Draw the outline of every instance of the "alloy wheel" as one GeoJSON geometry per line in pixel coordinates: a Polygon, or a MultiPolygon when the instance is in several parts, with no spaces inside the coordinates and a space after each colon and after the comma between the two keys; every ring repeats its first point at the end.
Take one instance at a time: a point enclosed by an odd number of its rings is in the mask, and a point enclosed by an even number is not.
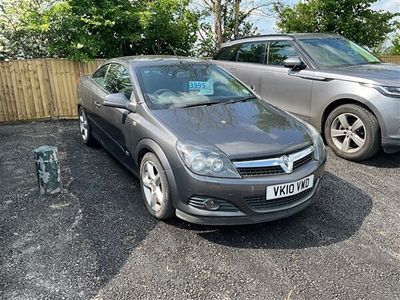
{"type": "Polygon", "coordinates": [[[150,207],[156,212],[160,210],[164,201],[164,197],[162,185],[161,178],[160,174],[155,165],[155,164],[150,161],[146,161],[143,166],[143,170],[141,176],[143,188],[145,199],[150,207]]]}
{"type": "Polygon", "coordinates": [[[351,113],[342,113],[336,117],[332,123],[330,130],[331,137],[336,147],[342,151],[348,153],[353,153],[359,151],[364,145],[366,141],[366,131],[365,126],[363,122],[360,118],[355,115],[351,113]]]}
{"type": "Polygon", "coordinates": [[[79,121],[80,123],[80,129],[81,135],[83,140],[86,141],[88,140],[88,122],[86,114],[82,108],[80,111],[79,121]]]}

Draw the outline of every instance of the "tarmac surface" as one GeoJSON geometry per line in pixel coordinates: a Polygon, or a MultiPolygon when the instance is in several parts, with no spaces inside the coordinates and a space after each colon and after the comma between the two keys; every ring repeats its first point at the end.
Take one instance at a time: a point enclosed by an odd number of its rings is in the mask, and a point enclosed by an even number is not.
{"type": "Polygon", "coordinates": [[[0,126],[0,299],[400,299],[400,153],[389,155],[382,153],[362,163],[354,163],[338,158],[328,150],[328,163],[319,198],[315,204],[299,214],[276,222],[245,226],[219,227],[193,225],[177,219],[166,222],[157,222],[145,209],[137,179],[101,148],[84,146],[80,140],[77,121],[42,122],[0,126]],[[56,145],[59,151],[63,192],[57,196],[39,196],[32,150],[42,144],[56,145]]]}

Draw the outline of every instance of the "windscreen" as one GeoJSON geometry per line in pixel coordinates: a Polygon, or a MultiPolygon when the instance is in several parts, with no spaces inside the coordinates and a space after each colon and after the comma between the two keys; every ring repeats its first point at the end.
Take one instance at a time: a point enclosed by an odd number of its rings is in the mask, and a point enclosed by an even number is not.
{"type": "Polygon", "coordinates": [[[380,60],[363,48],[348,40],[341,38],[311,38],[309,39],[303,39],[299,40],[300,44],[317,64],[320,67],[336,67],[348,65],[355,65],[375,63],[380,63],[380,60]]]}
{"type": "Polygon", "coordinates": [[[163,109],[177,107],[182,107],[235,100],[253,96],[250,90],[229,74],[218,66],[211,64],[193,64],[179,63],[181,64],[157,65],[141,66],[136,68],[136,72],[138,76],[142,91],[148,105],[152,109],[163,109]]]}

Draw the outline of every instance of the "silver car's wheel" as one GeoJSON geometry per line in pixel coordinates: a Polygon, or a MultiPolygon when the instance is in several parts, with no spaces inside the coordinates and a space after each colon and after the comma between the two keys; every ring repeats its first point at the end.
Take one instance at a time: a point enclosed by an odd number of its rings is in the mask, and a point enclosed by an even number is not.
{"type": "Polygon", "coordinates": [[[169,185],[165,171],[160,161],[156,155],[148,151],[143,157],[140,164],[140,176],[141,188],[145,205],[149,212],[158,219],[167,219],[174,216],[175,212],[172,202],[169,196],[169,185]]]}
{"type": "Polygon", "coordinates": [[[163,193],[163,189],[159,172],[153,162],[147,160],[143,166],[142,179],[143,188],[145,199],[150,207],[155,211],[159,211],[163,203],[164,197],[163,193]]]}
{"type": "Polygon", "coordinates": [[[331,112],[329,114],[324,124],[324,131],[326,142],[335,153],[337,155],[343,158],[351,160],[358,161],[371,157],[379,151],[380,147],[380,131],[379,124],[375,116],[367,109],[361,106],[354,104],[346,104],[336,108],[331,112]]]}
{"type": "Polygon", "coordinates": [[[364,146],[366,139],[366,133],[365,126],[361,119],[355,115],[351,113],[343,113],[336,117],[332,123],[331,128],[331,136],[334,143],[337,148],[344,152],[349,153],[353,153],[358,151],[364,146]]]}

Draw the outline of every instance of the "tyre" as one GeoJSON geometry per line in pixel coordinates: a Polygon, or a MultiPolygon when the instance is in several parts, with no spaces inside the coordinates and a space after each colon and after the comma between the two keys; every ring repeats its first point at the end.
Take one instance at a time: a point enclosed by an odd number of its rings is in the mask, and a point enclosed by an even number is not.
{"type": "Polygon", "coordinates": [[[368,110],[360,106],[352,104],[348,104],[337,107],[330,113],[324,125],[324,130],[326,142],[336,155],[345,159],[356,161],[360,161],[373,156],[379,151],[381,143],[380,130],[379,124],[375,116],[368,110]]]}
{"type": "Polygon", "coordinates": [[[161,163],[155,154],[148,152],[150,153],[145,154],[140,164],[140,183],[145,205],[149,212],[158,219],[163,220],[171,218],[176,214],[169,194],[169,186],[166,174],[161,163]]]}
{"type": "Polygon", "coordinates": [[[81,105],[79,108],[79,118],[80,132],[83,143],[89,146],[95,145],[96,143],[91,133],[91,129],[89,121],[86,114],[85,110],[81,105]]]}

